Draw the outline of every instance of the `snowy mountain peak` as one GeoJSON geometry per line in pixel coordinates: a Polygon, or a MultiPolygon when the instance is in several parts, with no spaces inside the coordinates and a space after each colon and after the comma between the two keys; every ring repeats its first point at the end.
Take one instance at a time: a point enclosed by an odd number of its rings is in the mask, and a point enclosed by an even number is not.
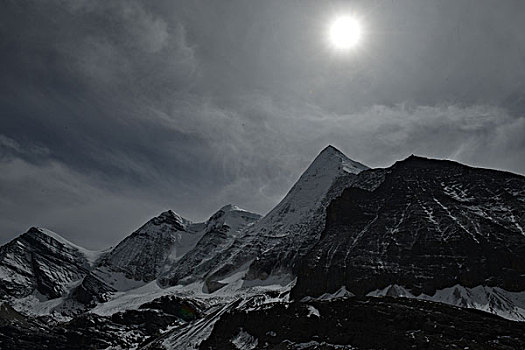
{"type": "Polygon", "coordinates": [[[348,159],[346,155],[332,145],[329,145],[323,149],[314,160],[313,163],[320,159],[332,159],[337,160],[348,159]]]}
{"type": "Polygon", "coordinates": [[[368,167],[360,163],[350,159],[340,151],[333,146],[329,145],[319,153],[319,154],[314,160],[302,176],[301,178],[308,176],[317,176],[319,172],[326,173],[337,173],[342,170],[348,173],[357,174],[364,170],[369,169],[368,167]]]}
{"type": "Polygon", "coordinates": [[[219,211],[227,212],[230,211],[244,211],[246,210],[242,209],[235,205],[232,204],[228,204],[219,209],[219,211]]]}
{"type": "Polygon", "coordinates": [[[329,154],[335,154],[340,155],[346,157],[341,151],[332,145],[328,145],[319,153],[322,154],[326,153],[329,154]]]}
{"type": "MultiPolygon", "coordinates": [[[[233,243],[227,246],[225,250],[221,252],[206,266],[209,270],[200,272],[203,276],[215,269],[208,277],[208,292],[223,285],[220,281],[233,272],[238,273],[235,268],[250,263],[250,267],[246,275],[246,280],[265,280],[273,274],[284,281],[288,281],[292,267],[318,238],[323,228],[324,222],[325,209],[332,199],[338,196],[343,189],[345,183],[353,181],[358,173],[369,168],[359,163],[351,160],[333,146],[327,146],[314,160],[279,204],[275,207],[265,216],[256,222],[247,226],[233,243]]],[[[225,220],[227,226],[231,225],[225,220]]]]}
{"type": "Polygon", "coordinates": [[[64,238],[58,234],[52,231],[48,230],[44,228],[36,227],[31,227],[26,233],[26,235],[36,236],[34,237],[38,238],[47,237],[51,238],[56,241],[68,246],[72,246],[77,247],[76,245],[64,238]]]}
{"type": "Polygon", "coordinates": [[[314,203],[322,201],[337,178],[350,174],[357,174],[370,168],[360,163],[350,159],[334,147],[330,145],[321,151],[295,184],[286,196],[266,217],[272,216],[276,211],[281,211],[282,207],[297,207],[291,212],[303,212],[319,206],[314,203]]]}
{"type": "Polygon", "coordinates": [[[232,204],[228,204],[220,209],[213,215],[209,219],[206,224],[206,231],[209,232],[220,228],[226,226],[230,232],[236,232],[241,228],[246,226],[248,222],[253,222],[258,220],[262,217],[258,214],[252,213],[232,204]]]}

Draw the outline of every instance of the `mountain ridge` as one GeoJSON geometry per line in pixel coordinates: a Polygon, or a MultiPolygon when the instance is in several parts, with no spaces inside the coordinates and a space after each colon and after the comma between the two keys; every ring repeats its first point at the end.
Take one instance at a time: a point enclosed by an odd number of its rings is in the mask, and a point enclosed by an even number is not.
{"type": "MultiPolygon", "coordinates": [[[[326,229],[322,241],[310,254],[310,262],[303,265],[303,273],[326,282],[312,283],[307,289],[317,284],[321,289],[317,292],[306,292],[316,294],[335,291],[346,283],[347,289],[356,294],[365,293],[367,288],[383,288],[387,285],[395,283],[409,287],[393,277],[389,277],[377,286],[370,282],[370,276],[387,276],[388,267],[381,265],[392,259],[392,269],[404,260],[401,256],[412,255],[412,263],[417,262],[417,266],[428,266],[432,264],[448,266],[449,256],[438,263],[424,260],[427,251],[435,251],[436,259],[442,254],[464,254],[460,266],[467,266],[475,272],[479,269],[468,262],[475,257],[485,256],[490,263],[484,260],[479,263],[491,271],[492,278],[509,281],[500,287],[510,290],[525,289],[525,280],[519,275],[525,273],[525,266],[519,262],[519,255],[525,252],[525,237],[522,230],[525,225],[525,178],[519,175],[484,169],[479,169],[448,161],[426,159],[419,157],[409,157],[406,161],[396,162],[391,168],[372,170],[360,175],[355,183],[344,190],[341,196],[333,201],[328,209],[326,229]],[[501,266],[496,256],[505,257],[516,270],[513,276],[501,277],[494,266],[501,266]],[[351,277],[345,277],[339,282],[337,276],[367,276],[367,281],[353,281],[351,277]],[[326,254],[331,248],[336,250],[330,252],[330,256],[318,259],[319,254],[326,254]],[[328,264],[316,273],[313,265],[318,266],[328,264]],[[513,244],[503,244],[504,238],[512,239],[513,244]],[[329,270],[337,265],[342,266],[339,272],[329,270]],[[422,260],[416,260],[415,252],[420,252],[422,260]],[[329,275],[336,279],[331,282],[325,278],[329,275]],[[490,242],[479,248],[480,241],[490,242]],[[324,283],[331,287],[320,287],[324,283]],[[352,260],[357,257],[363,261],[352,260]],[[355,289],[350,288],[351,282],[355,289]]],[[[470,281],[477,273],[464,274],[465,280],[451,280],[437,288],[449,287],[457,282],[465,286],[473,287],[484,282],[480,278],[470,281]]],[[[422,281],[422,285],[413,284],[414,293],[433,293],[433,287],[422,281]]],[[[440,273],[426,271],[423,276],[433,276],[440,273]]],[[[299,276],[296,292],[300,290],[302,282],[299,276]]],[[[407,275],[407,281],[412,279],[407,275]]]]}
{"type": "Polygon", "coordinates": [[[259,280],[263,281],[273,275],[286,283],[291,281],[290,274],[294,264],[317,237],[324,210],[328,203],[339,192],[332,187],[343,178],[347,181],[351,181],[356,174],[369,168],[359,163],[351,160],[330,144],[321,151],[302,174],[283,199],[267,214],[259,220],[245,229],[240,235],[229,242],[216,247],[222,250],[207,260],[207,264],[196,267],[183,261],[162,277],[162,285],[173,285],[182,281],[185,283],[196,279],[187,277],[197,274],[198,278],[205,279],[207,284],[206,289],[212,292],[225,285],[219,281],[233,274],[239,273],[239,266],[250,265],[242,279],[249,281],[259,280]],[[274,255],[298,245],[302,247],[299,255],[282,257],[278,266],[269,262],[274,260],[274,255]]]}
{"type": "MultiPolygon", "coordinates": [[[[218,339],[224,344],[243,344],[257,348],[275,335],[257,332],[258,317],[291,317],[296,309],[298,320],[308,329],[317,318],[330,321],[337,329],[339,319],[332,320],[325,313],[345,305],[360,312],[398,309],[402,315],[389,314],[388,327],[402,331],[396,341],[410,337],[410,314],[414,312],[423,317],[425,311],[446,329],[446,314],[470,315],[454,307],[477,309],[516,321],[525,321],[525,266],[522,257],[525,253],[525,179],[522,175],[490,169],[472,167],[456,162],[412,155],[386,168],[371,169],[350,159],[333,146],[327,146],[315,158],[280,202],[263,217],[230,204],[223,206],[203,222],[194,223],[171,210],[163,211],[132,232],[110,251],[91,253],[50,231],[34,228],[0,248],[0,291],[8,290],[7,277],[19,277],[5,302],[39,327],[27,329],[26,320],[13,328],[16,334],[28,333],[30,337],[43,337],[35,316],[45,316],[58,322],[57,328],[50,328],[50,341],[62,345],[59,334],[71,334],[87,328],[98,345],[137,347],[142,336],[150,337],[143,347],[196,349],[218,339]],[[249,332],[230,326],[229,321],[240,322],[249,321],[254,328],[249,332]],[[6,270],[17,264],[22,268],[6,270]],[[72,321],[67,327],[63,321],[72,321]]],[[[286,336],[277,332],[286,346],[313,349],[323,344],[312,338],[303,338],[301,327],[292,327],[297,343],[289,343],[286,336]]],[[[456,327],[468,330],[471,324],[466,320],[455,320],[450,335],[456,327]]],[[[499,329],[494,335],[496,345],[501,334],[499,329]]],[[[352,340],[344,339],[344,345],[353,346],[352,340]]],[[[507,321],[498,324],[515,327],[507,321]]],[[[492,319],[480,314],[483,321],[492,319]]]]}

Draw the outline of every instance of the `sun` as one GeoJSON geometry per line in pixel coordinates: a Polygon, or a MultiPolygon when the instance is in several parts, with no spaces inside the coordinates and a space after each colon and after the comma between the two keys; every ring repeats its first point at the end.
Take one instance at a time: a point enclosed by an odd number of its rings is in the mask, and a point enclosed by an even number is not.
{"type": "Polygon", "coordinates": [[[331,45],[337,50],[346,51],[354,48],[360,43],[362,35],[362,28],[360,22],[354,16],[350,16],[341,16],[337,17],[330,23],[329,28],[329,40],[331,45]]]}

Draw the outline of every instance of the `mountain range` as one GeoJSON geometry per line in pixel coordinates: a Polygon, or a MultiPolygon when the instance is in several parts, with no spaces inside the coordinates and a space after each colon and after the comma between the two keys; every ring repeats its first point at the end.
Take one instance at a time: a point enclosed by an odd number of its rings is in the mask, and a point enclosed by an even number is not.
{"type": "Polygon", "coordinates": [[[227,204],[203,222],[194,223],[169,210],[148,221],[114,247],[97,252],[84,249],[46,229],[34,227],[0,248],[0,348],[51,348],[288,349],[366,349],[443,348],[445,344],[474,348],[525,348],[525,306],[525,176],[469,166],[450,161],[411,156],[386,168],[371,168],[350,159],[330,145],[311,163],[280,203],[264,216],[227,204]],[[386,331],[396,336],[380,338],[386,331]]]}

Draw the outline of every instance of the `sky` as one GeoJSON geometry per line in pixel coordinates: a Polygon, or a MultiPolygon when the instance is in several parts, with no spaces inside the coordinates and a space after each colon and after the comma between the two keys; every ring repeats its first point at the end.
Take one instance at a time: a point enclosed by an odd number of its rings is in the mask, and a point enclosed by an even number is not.
{"type": "Polygon", "coordinates": [[[456,160],[473,166],[495,168],[525,175],[525,2],[521,0],[381,0],[352,1],[308,0],[180,0],[176,1],[92,0],[8,0],[0,2],[0,245],[35,226],[45,227],[86,248],[101,249],[114,244],[152,217],[169,208],[192,221],[203,221],[228,202],[261,214],[268,212],[284,195],[320,151],[330,143],[355,160],[372,167],[386,167],[412,154],[456,160]],[[353,14],[363,26],[360,44],[347,52],[335,51],[327,39],[329,24],[337,15],[353,14]]]}

